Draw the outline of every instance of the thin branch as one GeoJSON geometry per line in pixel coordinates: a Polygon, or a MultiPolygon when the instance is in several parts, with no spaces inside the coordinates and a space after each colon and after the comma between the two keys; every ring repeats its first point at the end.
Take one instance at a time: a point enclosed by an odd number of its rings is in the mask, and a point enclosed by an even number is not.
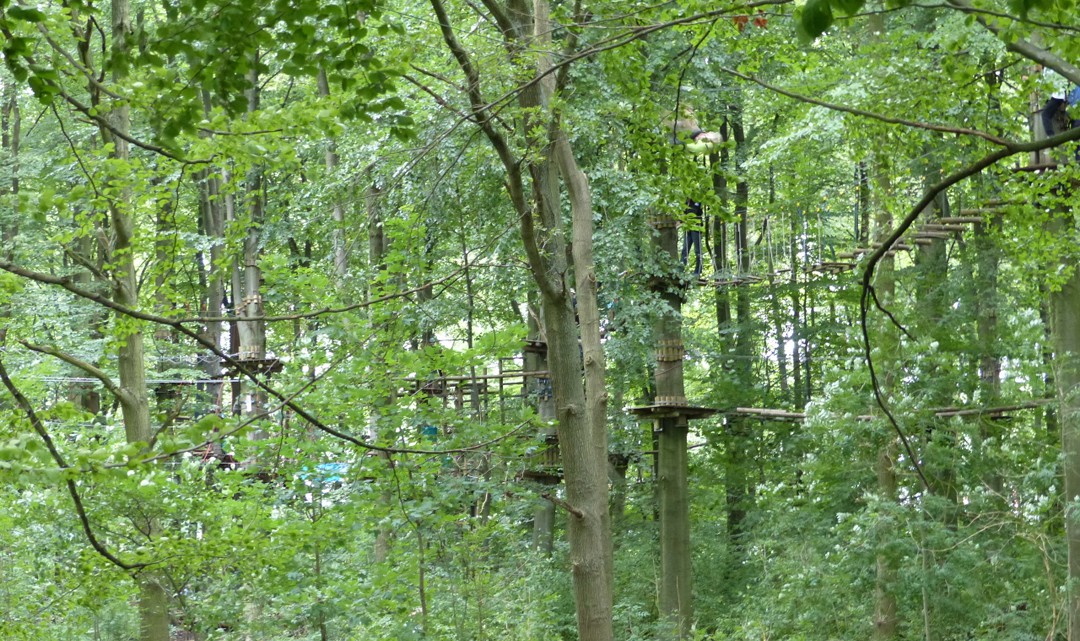
{"type": "Polygon", "coordinates": [[[878,297],[875,287],[871,286],[870,289],[870,294],[876,308],[884,314],[896,328],[904,334],[909,340],[915,340],[915,338],[899,321],[892,312],[883,306],[878,297]]]}
{"type": "Polygon", "coordinates": [[[541,493],[541,498],[547,500],[555,505],[560,507],[576,517],[582,519],[585,517],[584,513],[567,502],[547,492],[541,493]]]}
{"type": "Polygon", "coordinates": [[[84,255],[69,248],[65,247],[63,250],[64,254],[76,263],[85,268],[101,281],[109,280],[109,276],[84,255]]]}
{"type": "MultiPolygon", "coordinates": [[[[557,297],[556,287],[547,279],[540,276],[547,272],[536,239],[532,216],[532,211],[526,203],[524,183],[521,167],[521,161],[514,156],[505,138],[492,125],[492,104],[485,104],[480,87],[480,77],[467,52],[458,40],[451,26],[442,0],[430,0],[437,17],[443,39],[467,79],[467,94],[478,125],[494,148],[507,173],[506,186],[515,210],[519,216],[526,255],[538,286],[546,296],[557,297]]],[[[507,95],[512,96],[532,86],[545,76],[555,67],[551,67],[507,95]]]]}
{"type": "Polygon", "coordinates": [[[20,339],[18,342],[28,349],[32,351],[52,356],[81,370],[100,381],[106,389],[116,396],[130,403],[130,394],[115,383],[107,373],[95,366],[51,346],[36,345],[20,339]]]}
{"type": "Polygon", "coordinates": [[[444,75],[419,66],[412,63],[408,66],[418,72],[433,79],[437,80],[463,93],[466,93],[467,89],[444,75]]]}
{"type": "Polygon", "coordinates": [[[472,451],[503,440],[527,425],[528,420],[505,434],[488,441],[467,447],[438,450],[432,450],[386,447],[370,443],[328,425],[263,380],[242,361],[227,353],[202,335],[199,331],[190,329],[181,321],[134,309],[117,303],[109,298],[83,289],[74,284],[70,277],[59,277],[26,269],[5,260],[0,260],[0,269],[40,283],[59,286],[77,296],[97,303],[127,317],[170,327],[211,352],[257,387],[276,399],[318,430],[367,450],[390,453],[442,455],[472,451]]]}
{"type": "Polygon", "coordinates": [[[859,116],[891,124],[903,125],[908,127],[952,134],[978,137],[1000,146],[1006,146],[1010,144],[1008,140],[989,133],[967,128],[960,128],[913,121],[828,102],[781,88],[766,82],[752,75],[744,74],[733,69],[719,66],[720,70],[728,74],[758,85],[770,91],[780,94],[798,101],[816,105],[832,110],[859,116]]]}
{"type": "Polygon", "coordinates": [[[411,75],[405,73],[402,77],[425,93],[432,97],[436,104],[463,119],[469,121],[473,121],[475,117],[464,113],[450,105],[445,99],[432,89],[422,83],[411,75]]]}
{"type": "Polygon", "coordinates": [[[928,188],[926,192],[889,236],[881,241],[880,245],[869,257],[861,280],[862,290],[860,301],[860,326],[863,339],[864,355],[869,371],[875,400],[896,432],[925,490],[931,493],[931,488],[920,466],[909,441],[886,403],[872,358],[868,319],[873,289],[872,284],[875,269],[896,241],[909,230],[924,210],[946,189],[992,166],[998,162],[1015,154],[1032,152],[1054,147],[1070,141],[1080,140],[1080,128],[1075,128],[1049,138],[1025,143],[1006,142],[1006,146],[987,155],[975,162],[954,172],[928,188]]]}
{"type": "Polygon", "coordinates": [[[67,143],[83,174],[87,179],[94,193],[95,197],[100,198],[101,194],[93,177],[83,161],[81,156],[78,151],[77,147],[64,126],[63,121],[55,105],[51,104],[49,108],[54,114],[62,135],[67,143]]]}
{"type": "Polygon", "coordinates": [[[514,36],[513,25],[506,13],[496,0],[481,0],[484,6],[491,12],[492,16],[503,35],[506,41],[510,41],[514,36]]]}
{"type": "MultiPolygon", "coordinates": [[[[1002,34],[1002,27],[995,21],[991,21],[978,14],[975,19],[1002,42],[1007,50],[1055,71],[1075,85],[1080,85],[1080,68],[1058,55],[1027,40],[1008,34],[1002,34]]],[[[974,9],[968,0],[945,0],[948,5],[960,11],[970,12],[974,9]]]]}
{"type": "Polygon", "coordinates": [[[439,286],[456,280],[462,273],[465,268],[459,268],[447,276],[425,283],[413,288],[340,307],[326,307],[315,311],[284,315],[244,317],[226,316],[200,316],[172,318],[128,308],[114,302],[108,297],[81,288],[68,276],[56,276],[26,269],[10,261],[0,259],[0,269],[19,276],[42,283],[59,286],[80,297],[95,302],[111,309],[140,320],[173,327],[186,323],[201,323],[251,321],[280,322],[310,319],[330,314],[339,314],[410,296],[428,287],[439,286]]]}
{"type": "MultiPolygon", "coordinates": [[[[33,429],[44,442],[52,458],[63,471],[70,468],[56,447],[32,405],[11,380],[1,357],[0,360],[0,379],[30,422],[33,429]]],[[[94,533],[74,480],[67,479],[66,484],[85,536],[96,552],[115,566],[129,572],[148,567],[148,563],[129,563],[121,559],[108,550],[108,548],[97,539],[94,533]]],[[[6,332],[0,332],[1,340],[6,332]]]]}
{"type": "Polygon", "coordinates": [[[905,6],[927,9],[950,9],[973,15],[983,15],[995,18],[1006,19],[1015,22],[1059,31],[1072,32],[1080,32],[1080,27],[1065,24],[1042,21],[1008,14],[981,7],[959,4],[946,3],[930,4],[913,3],[905,6]]]}
{"type": "MultiPolygon", "coordinates": [[[[277,412],[286,406],[284,401],[271,408],[254,416],[249,416],[234,427],[223,432],[217,432],[213,437],[206,439],[202,443],[168,453],[159,454],[139,460],[137,464],[142,465],[168,459],[188,453],[194,452],[239,432],[261,419],[277,412]]],[[[348,356],[343,356],[336,361],[330,364],[319,374],[305,382],[302,386],[288,396],[289,401],[294,400],[331,372],[339,364],[345,360],[348,356]]],[[[120,467],[128,467],[128,462],[109,464],[102,466],[107,468],[120,467]]]]}
{"type": "Polygon", "coordinates": [[[124,100],[124,97],[114,92],[97,79],[91,71],[76,60],[67,50],[62,47],[54,40],[46,27],[39,22],[37,26],[39,31],[53,50],[61,55],[77,70],[85,77],[94,89],[116,100],[124,100]]]}
{"type": "Polygon", "coordinates": [[[279,128],[263,130],[257,130],[240,132],[216,130],[199,126],[198,131],[211,135],[218,136],[248,136],[272,134],[282,133],[286,130],[279,128]]]}
{"type": "MultiPolygon", "coordinates": [[[[98,113],[98,110],[80,101],[69,93],[60,83],[39,76],[39,79],[77,111],[85,117],[114,136],[140,148],[184,164],[210,164],[215,158],[193,160],[185,158],[160,146],[144,142],[124,132],[120,131],[108,121],[107,117],[98,113]]],[[[15,36],[8,27],[0,23],[0,34],[11,40],[15,36]]],[[[22,55],[27,63],[32,66],[38,64],[35,57],[30,55],[22,55]]]]}

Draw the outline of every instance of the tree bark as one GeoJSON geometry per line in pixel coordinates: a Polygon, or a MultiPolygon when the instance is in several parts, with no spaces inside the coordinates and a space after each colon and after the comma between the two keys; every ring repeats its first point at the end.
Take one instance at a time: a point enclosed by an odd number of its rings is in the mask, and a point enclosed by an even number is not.
{"type": "MultiPolygon", "coordinates": [[[[334,272],[341,280],[347,276],[349,267],[349,253],[345,235],[345,224],[344,209],[340,195],[335,187],[332,199],[332,240],[334,272]]],[[[335,174],[339,160],[335,141],[329,140],[325,153],[325,164],[328,179],[336,183],[335,174]]],[[[320,68],[317,80],[318,94],[323,98],[328,98],[330,94],[328,81],[325,69],[320,68]]]]}
{"type": "MultiPolygon", "coordinates": [[[[209,256],[203,256],[201,262],[205,264],[206,282],[202,303],[204,312],[210,316],[219,316],[224,313],[225,295],[224,263],[225,220],[220,197],[220,181],[209,171],[203,171],[200,176],[199,184],[201,228],[203,234],[211,240],[209,256]]],[[[200,364],[210,383],[206,384],[203,392],[206,398],[200,400],[208,405],[205,409],[209,412],[222,412],[222,362],[212,355],[200,364]]],[[[207,322],[203,328],[203,335],[207,341],[215,345],[221,345],[222,327],[221,322],[207,322]]]]}
{"type": "MultiPolygon", "coordinates": [[[[149,444],[152,438],[144,358],[144,342],[141,323],[125,317],[119,317],[124,332],[117,354],[120,389],[119,399],[127,442],[149,444]]],[[[131,188],[122,183],[109,203],[113,239],[113,251],[109,261],[112,265],[112,296],[116,303],[128,308],[139,308],[134,243],[136,228],[135,214],[131,211],[131,188]]],[[[169,641],[168,595],[157,571],[147,570],[135,577],[138,593],[140,641],[169,641]]],[[[129,146],[124,137],[130,130],[130,114],[128,104],[113,105],[108,115],[109,128],[103,126],[99,129],[105,142],[112,145],[112,158],[125,164],[130,162],[129,146]]],[[[128,38],[132,32],[128,0],[112,0],[112,53],[114,60],[126,61],[129,48],[128,38]]],[[[145,537],[152,539],[158,535],[159,526],[153,517],[147,517],[141,528],[145,537]]],[[[119,84],[125,77],[125,63],[113,64],[113,81],[119,84]]]]}
{"type": "Polygon", "coordinates": [[[486,2],[512,56],[523,65],[522,70],[538,81],[519,92],[518,103],[522,110],[520,125],[530,154],[520,158],[494,123],[482,91],[479,71],[457,37],[441,0],[431,0],[444,41],[466,78],[465,89],[475,121],[495,149],[506,173],[506,186],[517,218],[530,271],[539,289],[547,333],[549,369],[551,373],[568,506],[574,509],[569,516],[568,535],[579,638],[583,641],[611,641],[613,637],[613,563],[608,501],[605,366],[601,342],[592,246],[593,212],[588,179],[580,170],[550,102],[556,77],[550,73],[551,32],[546,1],[510,0],[505,7],[486,2]],[[568,192],[571,208],[570,246],[561,217],[559,172],[568,192]],[[571,282],[576,288],[577,314],[575,308],[571,282]]]}
{"type": "MultiPolygon", "coordinates": [[[[240,284],[242,289],[233,293],[238,315],[243,320],[238,321],[239,347],[238,360],[259,363],[266,358],[266,322],[259,319],[265,315],[264,302],[262,296],[262,275],[260,261],[261,228],[264,218],[263,186],[264,182],[262,166],[255,166],[248,171],[245,188],[245,205],[248,210],[247,229],[244,237],[240,284]]],[[[260,94],[258,71],[259,55],[255,52],[248,75],[248,114],[259,110],[260,94]]],[[[257,389],[252,389],[246,393],[248,406],[246,413],[253,416],[259,416],[265,409],[265,392],[257,389]]],[[[253,432],[254,439],[266,436],[260,429],[253,432]]]]}
{"type": "MultiPolygon", "coordinates": [[[[676,638],[683,638],[689,632],[692,621],[692,579],[690,559],[690,534],[687,444],[688,420],[674,408],[671,414],[655,420],[658,456],[657,460],[658,504],[660,527],[660,567],[659,606],[660,616],[676,638]]],[[[656,340],[656,361],[655,366],[656,404],[686,405],[683,365],[684,348],[681,336],[682,321],[681,312],[684,283],[678,258],[678,228],[671,214],[661,213],[657,218],[653,235],[655,251],[664,270],[654,281],[653,292],[664,302],[665,312],[657,315],[653,323],[656,340]]],[[[678,207],[678,203],[660,203],[661,210],[678,207]]]]}
{"type": "MultiPolygon", "coordinates": [[[[733,417],[730,421],[725,444],[725,480],[727,499],[727,526],[729,538],[735,549],[741,549],[744,521],[751,494],[746,471],[750,463],[749,445],[750,431],[745,418],[733,417]]],[[[739,101],[731,105],[729,112],[732,137],[735,143],[734,170],[737,176],[734,197],[736,268],[738,277],[749,275],[751,267],[751,257],[749,249],[748,216],[749,186],[743,171],[746,146],[740,94],[739,101]]],[[[733,372],[742,389],[751,390],[755,388],[753,361],[754,357],[754,321],[751,314],[751,293],[748,286],[735,287],[735,335],[733,372]]],[[[737,399],[739,404],[749,403],[752,399],[746,394],[737,399]]]]}
{"type": "MultiPolygon", "coordinates": [[[[876,555],[875,601],[873,627],[873,638],[877,641],[891,641],[897,637],[899,629],[898,605],[895,590],[898,573],[896,560],[887,555],[883,548],[896,537],[896,531],[886,525],[890,520],[883,518],[879,521],[877,537],[879,549],[876,555]]],[[[898,448],[896,437],[889,426],[882,424],[880,442],[875,461],[875,469],[878,493],[883,501],[893,502],[897,500],[897,476],[895,468],[898,448]]],[[[883,374],[879,382],[886,398],[894,384],[895,361],[899,340],[896,329],[885,319],[877,324],[878,360],[874,367],[883,374]]],[[[892,185],[880,164],[876,169],[876,181],[879,193],[875,203],[874,238],[879,241],[891,232],[892,218],[885,202],[892,185]]],[[[881,304],[888,309],[895,297],[895,260],[887,254],[878,265],[874,286],[881,304]]]]}
{"type": "MultiPolygon", "coordinates": [[[[0,148],[6,156],[3,160],[4,167],[11,173],[7,187],[0,187],[0,193],[6,193],[14,197],[11,201],[17,203],[20,187],[19,156],[21,140],[21,112],[18,101],[18,94],[14,83],[4,83],[3,88],[2,103],[0,107],[0,148]]],[[[14,256],[14,242],[19,230],[17,211],[10,219],[3,221],[0,227],[0,236],[3,242],[2,253],[11,261],[14,256]]]]}
{"type": "MultiPolygon", "coordinates": [[[[1075,586],[1080,580],[1080,514],[1078,508],[1080,493],[1080,271],[1073,257],[1061,260],[1061,266],[1069,275],[1060,289],[1050,292],[1051,326],[1054,350],[1054,379],[1057,385],[1058,417],[1063,457],[1065,512],[1065,528],[1068,552],[1067,568],[1069,589],[1067,605],[1068,615],[1068,641],[1080,641],[1080,590],[1075,586]]],[[[1057,234],[1075,233],[1074,225],[1058,219],[1051,223],[1057,234]]],[[[1064,213],[1071,221],[1072,211],[1064,213]]]]}
{"type": "MultiPolygon", "coordinates": [[[[974,239],[977,267],[973,296],[976,309],[976,333],[979,359],[978,363],[979,391],[980,404],[986,407],[996,406],[1000,397],[1001,361],[998,343],[998,272],[1001,253],[993,234],[1000,230],[1001,216],[995,214],[989,223],[976,223],[974,227],[974,239]]],[[[998,421],[988,418],[980,418],[980,435],[983,442],[998,439],[1003,431],[998,421]]],[[[1001,475],[996,469],[984,473],[984,481],[993,492],[1000,495],[1003,487],[1001,475]]]]}
{"type": "MultiPolygon", "coordinates": [[[[536,306],[535,295],[531,293],[528,304],[527,323],[529,330],[528,338],[534,346],[525,352],[523,360],[525,371],[547,371],[548,363],[544,339],[545,333],[542,326],[539,310],[536,306]]],[[[549,556],[553,550],[556,509],[554,502],[541,498],[537,503],[534,511],[532,540],[533,548],[549,556]]],[[[555,415],[550,376],[546,375],[542,377],[529,377],[528,382],[528,397],[534,401],[538,416],[543,422],[554,421],[555,415]]],[[[539,436],[543,447],[558,447],[555,431],[545,429],[539,436]]],[[[554,476],[554,471],[543,469],[541,473],[541,484],[554,486],[558,481],[554,476]]],[[[545,466],[548,461],[547,456],[541,456],[545,466]]],[[[550,491],[552,487],[544,487],[543,491],[550,491]]]]}

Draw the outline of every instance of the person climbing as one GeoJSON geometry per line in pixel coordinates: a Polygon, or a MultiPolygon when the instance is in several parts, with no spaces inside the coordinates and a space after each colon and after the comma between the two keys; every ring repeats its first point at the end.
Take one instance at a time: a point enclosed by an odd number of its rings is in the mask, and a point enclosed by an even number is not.
{"type": "MultiPolygon", "coordinates": [[[[714,152],[723,142],[722,134],[703,130],[698,124],[691,107],[682,106],[682,118],[666,120],[663,125],[669,136],[669,143],[683,147],[685,151],[695,156],[700,156],[714,152]]],[[[684,231],[681,258],[683,265],[687,265],[691,248],[693,247],[695,258],[694,276],[699,279],[703,270],[703,261],[701,245],[701,234],[705,224],[704,210],[701,203],[692,199],[687,199],[684,213],[693,215],[684,231]]]]}
{"type": "Polygon", "coordinates": [[[700,278],[703,269],[701,238],[701,231],[704,227],[705,220],[703,207],[701,203],[687,198],[684,214],[693,214],[692,224],[685,229],[681,255],[682,265],[687,265],[691,246],[695,253],[695,264],[694,273],[695,277],[700,278]]]}
{"type": "Polygon", "coordinates": [[[1041,112],[1041,118],[1045,135],[1050,137],[1080,126],[1080,87],[1068,85],[1067,81],[1051,70],[1043,69],[1043,77],[1052,85],[1052,91],[1041,112]]]}

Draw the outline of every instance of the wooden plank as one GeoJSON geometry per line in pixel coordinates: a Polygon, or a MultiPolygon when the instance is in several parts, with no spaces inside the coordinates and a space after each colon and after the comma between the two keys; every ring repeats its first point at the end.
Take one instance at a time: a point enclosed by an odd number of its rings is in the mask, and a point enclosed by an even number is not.
{"type": "Polygon", "coordinates": [[[967,231],[968,227],[966,225],[944,224],[930,223],[924,225],[917,229],[917,231],[955,232],[961,233],[967,231]]]}

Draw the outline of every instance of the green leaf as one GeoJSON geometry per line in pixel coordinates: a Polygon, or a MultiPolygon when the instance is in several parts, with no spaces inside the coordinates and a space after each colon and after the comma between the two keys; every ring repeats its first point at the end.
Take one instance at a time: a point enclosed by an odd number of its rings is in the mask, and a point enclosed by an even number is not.
{"type": "Polygon", "coordinates": [[[865,3],[865,0],[832,0],[832,4],[838,12],[844,15],[850,16],[855,14],[862,9],[865,3]]]}
{"type": "Polygon", "coordinates": [[[16,5],[8,8],[6,13],[9,17],[17,20],[21,20],[34,23],[42,22],[45,18],[45,14],[37,9],[16,5]]]}
{"type": "Polygon", "coordinates": [[[800,36],[807,40],[818,37],[828,29],[833,23],[833,16],[829,0],[809,0],[803,7],[797,23],[800,36]]]}

